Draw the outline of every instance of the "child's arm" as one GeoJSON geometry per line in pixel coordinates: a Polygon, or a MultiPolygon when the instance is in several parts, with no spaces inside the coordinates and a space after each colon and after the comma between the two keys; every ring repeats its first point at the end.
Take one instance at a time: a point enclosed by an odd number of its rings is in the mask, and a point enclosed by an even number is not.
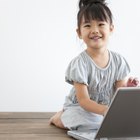
{"type": "Polygon", "coordinates": [[[106,112],[108,108],[108,106],[106,105],[99,104],[96,102],[90,99],[88,92],[87,87],[86,85],[74,82],[74,86],[76,90],[76,95],[79,105],[86,110],[90,112],[92,112],[97,114],[104,115],[106,112]]]}
{"type": "Polygon", "coordinates": [[[139,86],[139,82],[138,78],[136,78],[130,77],[130,79],[129,77],[127,81],[126,77],[124,80],[117,81],[115,84],[116,89],[120,87],[134,87],[139,86]]]}
{"type": "Polygon", "coordinates": [[[116,81],[115,83],[115,87],[116,89],[120,87],[127,87],[127,79],[125,78],[124,80],[116,81]]]}

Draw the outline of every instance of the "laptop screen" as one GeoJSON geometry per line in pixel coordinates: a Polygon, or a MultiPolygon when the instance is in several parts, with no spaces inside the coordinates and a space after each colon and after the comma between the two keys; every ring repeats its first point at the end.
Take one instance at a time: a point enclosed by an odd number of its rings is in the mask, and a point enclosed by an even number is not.
{"type": "Polygon", "coordinates": [[[101,125],[96,136],[96,138],[108,138],[127,137],[140,137],[140,108],[139,110],[140,104],[140,88],[138,87],[128,87],[124,88],[119,88],[116,92],[114,97],[107,112],[101,125]]]}

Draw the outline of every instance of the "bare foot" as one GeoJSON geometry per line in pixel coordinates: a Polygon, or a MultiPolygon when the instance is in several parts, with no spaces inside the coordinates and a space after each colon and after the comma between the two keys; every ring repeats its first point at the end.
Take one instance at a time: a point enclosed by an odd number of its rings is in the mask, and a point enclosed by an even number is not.
{"type": "Polygon", "coordinates": [[[49,125],[53,124],[53,120],[55,116],[55,115],[51,117],[49,121],[49,125]]]}
{"type": "Polygon", "coordinates": [[[55,115],[50,118],[49,122],[50,126],[52,124],[56,126],[57,127],[61,128],[66,129],[61,121],[61,116],[63,112],[64,111],[60,111],[55,114],[55,115]]]}

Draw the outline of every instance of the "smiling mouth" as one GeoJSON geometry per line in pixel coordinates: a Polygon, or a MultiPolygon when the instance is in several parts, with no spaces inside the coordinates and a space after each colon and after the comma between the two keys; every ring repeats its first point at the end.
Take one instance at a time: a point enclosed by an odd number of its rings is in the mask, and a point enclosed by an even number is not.
{"type": "Polygon", "coordinates": [[[89,38],[93,40],[96,41],[102,38],[103,37],[98,36],[94,36],[94,37],[89,38]]]}

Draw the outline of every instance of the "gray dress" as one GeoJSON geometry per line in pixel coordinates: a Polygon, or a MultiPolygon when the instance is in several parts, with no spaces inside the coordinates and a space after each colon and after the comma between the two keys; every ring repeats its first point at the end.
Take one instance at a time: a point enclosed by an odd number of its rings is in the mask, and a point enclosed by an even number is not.
{"type": "MultiPolygon", "coordinates": [[[[66,82],[67,82],[73,85],[73,82],[83,83],[83,84],[87,85],[89,95],[91,100],[93,100],[100,104],[109,105],[114,94],[114,86],[115,82],[123,79],[127,76],[130,71],[130,68],[127,62],[124,57],[115,52],[109,51],[109,55],[110,55],[108,64],[105,68],[101,68],[95,64],[95,63],[91,57],[85,52],[87,51],[84,51],[81,53],[71,61],[66,71],[66,75],[65,76],[66,82]]],[[[73,129],[97,129],[100,125],[103,118],[103,116],[84,110],[78,103],[77,99],[76,98],[75,89],[73,86],[68,96],[66,97],[63,110],[64,110],[63,115],[62,113],[61,119],[65,127],[72,130],[73,129]]]]}

